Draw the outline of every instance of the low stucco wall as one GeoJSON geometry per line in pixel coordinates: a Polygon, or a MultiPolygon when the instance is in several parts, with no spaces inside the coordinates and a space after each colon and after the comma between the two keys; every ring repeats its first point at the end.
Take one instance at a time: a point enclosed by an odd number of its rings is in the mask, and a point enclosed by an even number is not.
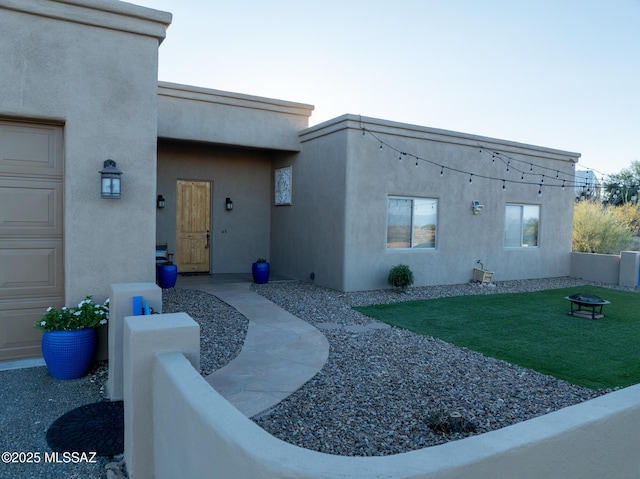
{"type": "Polygon", "coordinates": [[[168,352],[157,355],[154,367],[153,410],[154,471],[157,479],[216,477],[252,478],[380,478],[447,479],[460,478],[489,479],[517,477],[521,479],[622,478],[639,477],[640,463],[636,454],[640,448],[640,384],[537,418],[495,431],[442,445],[385,457],[349,457],[328,455],[296,447],[273,437],[245,417],[208,385],[181,352],[168,352]]]}
{"type": "Polygon", "coordinates": [[[623,251],[618,255],[604,254],[584,253],[572,252],[570,264],[571,265],[570,276],[576,278],[597,282],[617,285],[634,288],[640,286],[640,252],[634,251],[623,251]]]}
{"type": "Polygon", "coordinates": [[[620,269],[620,256],[607,254],[583,253],[572,252],[570,263],[570,275],[575,278],[610,284],[618,284],[620,269]]]}

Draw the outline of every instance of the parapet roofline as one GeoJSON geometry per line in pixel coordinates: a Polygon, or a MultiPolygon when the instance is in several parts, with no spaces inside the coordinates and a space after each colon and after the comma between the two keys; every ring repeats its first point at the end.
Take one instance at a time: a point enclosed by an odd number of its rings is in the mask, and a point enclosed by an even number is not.
{"type": "Polygon", "coordinates": [[[166,30],[171,23],[172,13],[152,9],[120,1],[104,0],[53,0],[36,2],[21,0],[0,0],[0,8],[64,21],[154,37],[161,43],[166,36],[166,30]]]}
{"type": "Polygon", "coordinates": [[[211,89],[189,85],[166,82],[158,82],[158,95],[167,97],[225,105],[236,107],[270,111],[295,115],[310,117],[315,107],[312,105],[244,94],[232,92],[211,89]]]}

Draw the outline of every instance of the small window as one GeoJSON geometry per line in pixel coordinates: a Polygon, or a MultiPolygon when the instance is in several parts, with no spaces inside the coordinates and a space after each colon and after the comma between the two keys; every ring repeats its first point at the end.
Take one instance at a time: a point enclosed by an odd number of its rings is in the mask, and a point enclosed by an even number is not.
{"type": "Polygon", "coordinates": [[[509,248],[538,247],[539,209],[541,208],[537,205],[512,205],[506,205],[505,212],[505,223],[504,246],[509,248]]]}
{"type": "Polygon", "coordinates": [[[436,248],[437,215],[437,200],[433,199],[403,198],[389,197],[388,205],[387,248],[436,248]]]}

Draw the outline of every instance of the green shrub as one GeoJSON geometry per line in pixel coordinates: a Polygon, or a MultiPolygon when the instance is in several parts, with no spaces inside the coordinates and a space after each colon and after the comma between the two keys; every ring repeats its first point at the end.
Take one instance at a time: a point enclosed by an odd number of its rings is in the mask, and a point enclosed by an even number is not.
{"type": "Polygon", "coordinates": [[[403,290],[412,285],[414,280],[412,272],[408,265],[400,264],[391,268],[388,278],[388,283],[392,286],[403,290]]]}
{"type": "Polygon", "coordinates": [[[633,232],[628,222],[621,220],[615,211],[615,207],[606,207],[601,204],[584,201],[576,204],[574,210],[573,237],[573,251],[580,252],[607,254],[618,254],[629,246],[632,241],[633,232]]]}

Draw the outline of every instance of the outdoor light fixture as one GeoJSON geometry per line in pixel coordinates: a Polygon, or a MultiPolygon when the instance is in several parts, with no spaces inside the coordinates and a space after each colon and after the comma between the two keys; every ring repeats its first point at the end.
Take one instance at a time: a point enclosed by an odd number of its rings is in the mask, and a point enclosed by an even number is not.
{"type": "Polygon", "coordinates": [[[109,199],[121,199],[121,175],[123,174],[116,166],[116,162],[110,159],[104,161],[104,168],[99,172],[101,176],[101,197],[109,199]]]}
{"type": "Polygon", "coordinates": [[[225,203],[226,209],[227,211],[231,211],[233,208],[233,204],[232,200],[228,197],[227,196],[225,203]]]}
{"type": "Polygon", "coordinates": [[[165,200],[163,196],[162,195],[158,195],[157,200],[157,208],[160,209],[164,208],[165,206],[165,200]]]}

